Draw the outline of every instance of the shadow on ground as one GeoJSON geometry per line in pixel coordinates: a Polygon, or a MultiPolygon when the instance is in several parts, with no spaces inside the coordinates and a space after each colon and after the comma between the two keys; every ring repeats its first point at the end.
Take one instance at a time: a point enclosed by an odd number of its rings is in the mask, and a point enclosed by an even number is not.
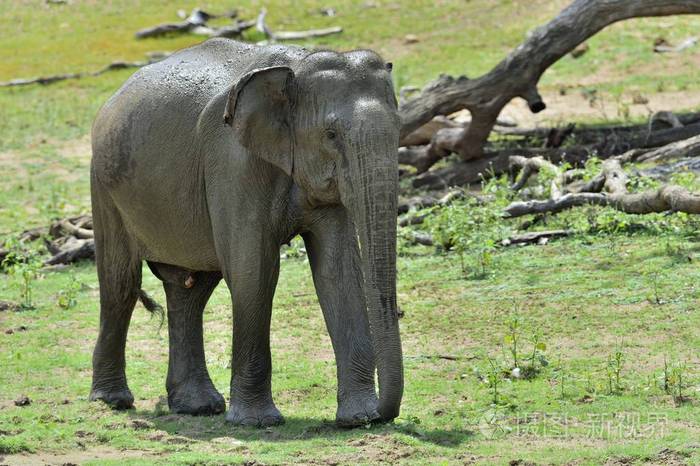
{"type": "Polygon", "coordinates": [[[135,429],[154,429],[166,432],[170,435],[200,441],[206,441],[224,437],[233,437],[242,441],[262,441],[277,442],[294,441],[321,438],[344,440],[358,439],[369,434],[381,436],[396,433],[408,435],[420,441],[446,447],[458,447],[474,436],[474,432],[468,429],[450,430],[425,428],[410,422],[399,422],[387,424],[377,424],[351,429],[337,427],[333,421],[306,417],[287,417],[284,425],[265,428],[254,428],[233,426],[225,422],[224,415],[210,416],[196,416],[169,414],[157,406],[155,410],[132,409],[127,412],[131,420],[131,427],[135,429]]]}

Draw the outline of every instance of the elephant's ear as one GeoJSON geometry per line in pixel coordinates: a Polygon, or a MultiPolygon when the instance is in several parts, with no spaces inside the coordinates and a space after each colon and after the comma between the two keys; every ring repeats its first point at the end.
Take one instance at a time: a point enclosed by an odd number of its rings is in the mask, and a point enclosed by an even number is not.
{"type": "Polygon", "coordinates": [[[294,79],[294,72],[284,65],[253,70],[244,75],[229,91],[224,117],[224,122],[232,127],[240,136],[241,143],[253,153],[281,168],[287,175],[291,175],[293,163],[292,156],[293,151],[292,142],[291,102],[294,79]]]}

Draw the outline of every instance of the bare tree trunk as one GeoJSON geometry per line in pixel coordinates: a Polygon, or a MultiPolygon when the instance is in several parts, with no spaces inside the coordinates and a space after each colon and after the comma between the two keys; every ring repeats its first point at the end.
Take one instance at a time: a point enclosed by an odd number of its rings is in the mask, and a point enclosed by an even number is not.
{"type": "Polygon", "coordinates": [[[536,88],[541,76],[549,67],[580,44],[610,24],[630,18],[700,13],[700,0],[575,0],[554,19],[547,24],[534,30],[522,44],[514,50],[490,72],[479,78],[471,80],[465,77],[455,78],[443,76],[431,83],[416,97],[404,103],[400,110],[402,121],[402,137],[410,133],[437,115],[446,115],[465,108],[472,113],[472,123],[466,128],[456,149],[465,161],[481,157],[483,153],[483,147],[503,107],[514,98],[520,97],[526,100],[532,112],[537,113],[547,108],[536,88]]]}

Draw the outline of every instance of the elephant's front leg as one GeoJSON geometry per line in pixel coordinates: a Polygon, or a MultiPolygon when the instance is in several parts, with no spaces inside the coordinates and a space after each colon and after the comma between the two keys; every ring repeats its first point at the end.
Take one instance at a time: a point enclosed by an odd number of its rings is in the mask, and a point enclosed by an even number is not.
{"type": "Polygon", "coordinates": [[[336,422],[342,426],[358,426],[379,419],[374,381],[375,361],[362,284],[361,264],[355,230],[343,207],[324,211],[310,232],[303,235],[310,259],[314,282],[335,353],[338,379],[338,385],[336,422]]]}
{"type": "Polygon", "coordinates": [[[247,252],[239,254],[231,262],[231,269],[225,272],[225,277],[231,291],[233,304],[233,341],[232,372],[230,394],[230,407],[226,417],[227,421],[238,425],[257,426],[269,426],[283,423],[284,419],[272,400],[271,383],[270,324],[272,303],[279,272],[279,248],[270,245],[264,248],[252,248],[247,252]]]}

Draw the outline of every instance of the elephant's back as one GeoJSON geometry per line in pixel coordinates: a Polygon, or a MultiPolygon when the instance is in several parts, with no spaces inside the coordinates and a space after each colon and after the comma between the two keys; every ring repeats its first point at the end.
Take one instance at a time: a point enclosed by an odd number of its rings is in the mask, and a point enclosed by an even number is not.
{"type": "Polygon", "coordinates": [[[268,45],[264,46],[240,42],[223,38],[216,38],[179,51],[163,60],[144,67],[133,74],[111,100],[122,98],[126,95],[135,95],[142,99],[142,104],[156,102],[161,105],[171,102],[179,106],[185,103],[194,110],[201,111],[212,98],[229,88],[245,73],[251,69],[275,65],[288,64],[308,54],[308,50],[298,47],[290,46],[268,45]]]}
{"type": "Polygon", "coordinates": [[[106,190],[131,234],[141,246],[143,258],[198,270],[216,270],[217,258],[215,252],[204,187],[203,153],[211,149],[212,143],[203,139],[215,137],[216,131],[199,132],[200,116],[215,107],[221,118],[215,120],[223,127],[223,108],[211,105],[248,70],[275,64],[290,63],[302,54],[302,49],[277,46],[257,46],[218,38],[178,52],[164,60],[140,69],[106,102],[96,119],[92,130],[94,189],[106,190]]]}
{"type": "Polygon", "coordinates": [[[129,177],[138,161],[143,164],[145,158],[168,158],[160,162],[170,164],[172,157],[188,159],[196,156],[197,122],[204,109],[219,95],[227,90],[248,70],[273,64],[289,63],[305,53],[304,49],[293,47],[252,45],[227,39],[211,39],[200,44],[177,52],[164,60],[144,67],[134,73],[116,93],[109,99],[98,113],[92,128],[93,152],[93,166],[98,177],[107,185],[114,185],[129,177]]]}

